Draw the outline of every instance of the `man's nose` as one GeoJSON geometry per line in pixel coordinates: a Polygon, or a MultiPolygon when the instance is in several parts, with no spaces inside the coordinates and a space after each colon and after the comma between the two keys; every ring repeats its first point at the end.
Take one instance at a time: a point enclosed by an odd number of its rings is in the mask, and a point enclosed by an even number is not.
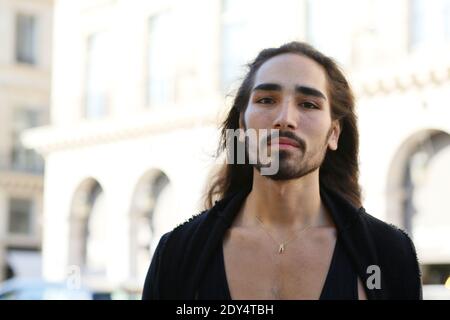
{"type": "Polygon", "coordinates": [[[279,106],[278,110],[277,115],[274,121],[274,129],[285,129],[287,128],[292,129],[296,129],[297,108],[294,99],[288,98],[283,100],[283,101],[279,106]]]}

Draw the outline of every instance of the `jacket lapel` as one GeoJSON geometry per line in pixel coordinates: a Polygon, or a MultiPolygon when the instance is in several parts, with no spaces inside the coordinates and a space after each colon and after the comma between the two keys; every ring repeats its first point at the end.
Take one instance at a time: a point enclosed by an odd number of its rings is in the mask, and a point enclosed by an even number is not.
{"type": "Polygon", "coordinates": [[[371,290],[365,285],[370,274],[367,273],[368,266],[374,265],[379,266],[378,258],[371,234],[360,214],[366,210],[362,207],[358,209],[334,191],[321,186],[321,197],[327,206],[334,221],[348,255],[358,275],[361,280],[366,293],[368,300],[383,299],[384,292],[380,290],[371,290]]]}
{"type": "Polygon", "coordinates": [[[192,297],[196,299],[198,286],[206,266],[215,250],[218,250],[222,244],[222,241],[227,230],[236,216],[240,208],[251,189],[245,189],[217,202],[213,208],[208,212],[208,216],[201,227],[202,232],[197,232],[193,241],[202,246],[202,251],[198,253],[192,252],[188,252],[188,260],[195,265],[192,275],[186,275],[187,283],[185,290],[188,297],[192,297]]]}

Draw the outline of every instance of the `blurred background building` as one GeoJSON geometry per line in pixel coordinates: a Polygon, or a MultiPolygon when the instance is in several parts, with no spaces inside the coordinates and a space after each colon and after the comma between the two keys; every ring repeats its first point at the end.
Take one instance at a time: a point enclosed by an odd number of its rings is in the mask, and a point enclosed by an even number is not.
{"type": "Polygon", "coordinates": [[[19,138],[23,130],[48,124],[48,114],[50,103],[52,21],[53,1],[35,0],[19,1],[1,0],[0,5],[0,146],[0,280],[12,277],[41,276],[41,225],[44,161],[42,156],[24,146],[19,138]]]}
{"type": "MultiPolygon", "coordinates": [[[[450,287],[450,167],[450,35],[450,0],[344,0],[340,1],[320,0],[219,0],[157,1],[133,0],[31,1],[33,10],[27,11],[26,1],[0,0],[3,49],[0,53],[1,146],[9,156],[2,156],[2,161],[13,160],[14,128],[10,128],[13,111],[18,106],[31,106],[42,111],[50,105],[49,124],[22,134],[23,150],[34,149],[45,159],[44,184],[39,175],[13,175],[11,165],[0,173],[3,259],[10,254],[9,243],[14,237],[8,230],[11,215],[25,216],[26,200],[9,191],[8,183],[35,196],[34,215],[39,217],[39,201],[43,186],[42,278],[64,282],[75,265],[84,284],[98,290],[124,290],[139,294],[154,249],[161,235],[202,209],[202,192],[216,163],[212,157],[218,140],[217,130],[249,61],[262,49],[294,40],[307,41],[337,60],[348,75],[356,93],[361,141],[360,163],[364,205],[369,213],[408,231],[416,245],[425,283],[450,287]],[[48,54],[30,59],[28,51],[22,57],[16,44],[20,28],[27,29],[37,21],[44,24],[39,34],[48,54]],[[45,18],[50,16],[53,2],[53,36],[44,18],[21,21],[16,15],[40,12],[45,18]],[[48,98],[50,65],[52,70],[51,103],[48,98]],[[53,37],[52,59],[50,64],[50,42],[53,37]]],[[[46,123],[45,116],[23,116],[17,130],[46,123]]],[[[36,45],[38,37],[26,38],[26,48],[36,45]]]]}

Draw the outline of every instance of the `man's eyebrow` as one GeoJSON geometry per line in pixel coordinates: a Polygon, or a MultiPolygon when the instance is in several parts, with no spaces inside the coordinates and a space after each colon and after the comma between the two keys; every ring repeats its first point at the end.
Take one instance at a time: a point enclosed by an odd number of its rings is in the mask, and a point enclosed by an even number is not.
{"type": "Polygon", "coordinates": [[[311,87],[303,86],[297,86],[296,88],[296,92],[301,93],[305,95],[308,95],[318,97],[327,100],[326,96],[320,91],[311,87]]]}
{"type": "MultiPolygon", "coordinates": [[[[302,94],[321,98],[327,100],[326,96],[320,91],[314,88],[305,86],[296,86],[295,91],[302,94]]],[[[256,86],[252,91],[281,91],[282,87],[278,84],[272,83],[264,83],[256,86]]]]}
{"type": "Polygon", "coordinates": [[[257,91],[255,90],[264,91],[281,91],[282,87],[280,85],[272,83],[262,83],[264,84],[260,84],[254,88],[253,89],[252,91],[257,91]]]}

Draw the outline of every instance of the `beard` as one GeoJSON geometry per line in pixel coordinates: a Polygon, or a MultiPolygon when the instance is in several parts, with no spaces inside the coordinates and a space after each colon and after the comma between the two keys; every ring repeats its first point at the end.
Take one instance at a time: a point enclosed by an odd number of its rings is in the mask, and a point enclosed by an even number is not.
{"type": "MultiPolygon", "coordinates": [[[[264,175],[268,178],[278,181],[296,179],[300,178],[320,168],[326,156],[328,140],[332,132],[331,126],[326,136],[325,141],[313,150],[309,151],[304,141],[297,137],[292,132],[280,131],[279,133],[279,137],[286,137],[294,139],[298,142],[300,146],[297,150],[284,150],[282,149],[278,150],[279,162],[279,169],[274,175],[264,175]]],[[[261,174],[261,168],[268,167],[272,164],[270,161],[266,164],[261,163],[258,156],[256,163],[251,165],[261,174]]],[[[259,144],[259,152],[267,152],[267,145],[263,145],[259,144]]],[[[248,158],[248,148],[246,145],[246,152],[248,158]]],[[[264,138],[263,141],[267,141],[264,138]]]]}

